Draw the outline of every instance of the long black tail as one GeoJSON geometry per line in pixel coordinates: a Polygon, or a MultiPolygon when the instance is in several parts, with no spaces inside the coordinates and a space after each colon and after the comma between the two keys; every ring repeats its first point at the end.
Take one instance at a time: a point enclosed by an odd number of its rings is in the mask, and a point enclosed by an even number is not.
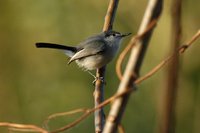
{"type": "Polygon", "coordinates": [[[40,43],[37,43],[35,44],[37,48],[51,48],[55,49],[68,50],[74,52],[74,53],[77,52],[77,48],[75,47],[67,46],[58,44],[48,43],[38,42],[40,43]]]}

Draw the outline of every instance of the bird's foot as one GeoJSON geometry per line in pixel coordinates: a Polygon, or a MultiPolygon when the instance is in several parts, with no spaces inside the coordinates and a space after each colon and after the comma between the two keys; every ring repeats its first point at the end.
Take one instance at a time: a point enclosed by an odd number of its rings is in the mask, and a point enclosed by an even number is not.
{"type": "Polygon", "coordinates": [[[98,82],[98,80],[102,83],[106,85],[106,82],[104,81],[104,77],[96,77],[95,75],[94,79],[95,78],[93,82],[92,82],[94,86],[97,80],[98,82]]]}
{"type": "Polygon", "coordinates": [[[96,81],[100,80],[100,82],[105,84],[106,86],[106,82],[104,81],[104,77],[98,77],[94,75],[94,74],[89,71],[87,71],[90,75],[94,77],[94,81],[92,82],[94,86],[96,82],[96,81]]]}

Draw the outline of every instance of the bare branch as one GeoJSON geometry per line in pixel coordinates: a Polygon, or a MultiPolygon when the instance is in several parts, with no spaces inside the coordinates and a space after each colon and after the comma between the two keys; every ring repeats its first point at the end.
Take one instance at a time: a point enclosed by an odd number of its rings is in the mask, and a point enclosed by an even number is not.
{"type": "MultiPolygon", "coordinates": [[[[104,78],[102,79],[105,80],[105,76],[106,66],[103,67],[97,70],[96,73],[97,80],[95,84],[94,98],[95,106],[95,107],[99,105],[104,99],[104,85],[105,83],[100,80],[100,78],[104,78]]],[[[110,1],[105,18],[103,29],[103,31],[107,31],[112,29],[115,16],[116,13],[119,0],[110,0],[110,1]]],[[[97,133],[101,133],[103,129],[105,121],[105,116],[103,110],[103,108],[99,108],[101,109],[95,111],[95,132],[97,133]]]]}
{"type": "Polygon", "coordinates": [[[194,34],[191,39],[187,42],[179,47],[173,54],[169,56],[157,65],[151,70],[149,72],[143,76],[139,78],[135,81],[135,84],[139,84],[143,81],[151,77],[152,76],[162,68],[170,61],[171,61],[175,54],[183,54],[185,51],[186,50],[191,46],[194,42],[195,41],[200,37],[200,29],[199,32],[198,30],[196,34],[195,32],[195,36],[194,34]]]}
{"type": "Polygon", "coordinates": [[[121,69],[122,63],[125,57],[131,49],[132,48],[133,48],[136,42],[144,36],[144,35],[155,27],[157,23],[157,20],[153,20],[149,25],[148,27],[147,25],[147,29],[144,29],[146,30],[142,33],[138,35],[136,35],[133,37],[132,37],[131,41],[121,53],[119,57],[118,58],[116,65],[116,72],[119,79],[122,80],[122,71],[121,69]]]}
{"type": "Polygon", "coordinates": [[[200,30],[198,30],[198,31],[188,42],[187,41],[185,45],[178,49],[180,49],[180,51],[178,52],[183,53],[184,53],[186,49],[192,45],[200,36],[200,30]]]}
{"type": "MultiPolygon", "coordinates": [[[[161,133],[175,133],[176,121],[175,113],[176,107],[176,100],[178,89],[178,83],[179,63],[179,58],[178,54],[174,54],[174,55],[171,61],[168,66],[165,84],[163,88],[163,96],[161,100],[162,101],[163,101],[160,107],[161,107],[159,113],[160,113],[159,130],[158,132],[161,133]]],[[[173,52],[177,51],[178,46],[179,47],[181,39],[181,33],[182,29],[181,24],[181,8],[182,0],[173,0],[171,6],[171,51],[173,52]]]]}
{"type": "Polygon", "coordinates": [[[53,118],[57,118],[59,116],[70,115],[75,113],[84,112],[84,114],[80,117],[74,121],[63,127],[62,127],[50,132],[51,133],[58,133],[69,129],[75,126],[85,119],[92,113],[99,109],[100,109],[105,106],[111,103],[113,100],[122,96],[125,94],[129,93],[133,90],[128,90],[121,93],[117,94],[116,94],[109,98],[103,102],[99,104],[99,105],[94,108],[88,109],[78,109],[67,112],[57,113],[52,115],[48,117],[47,122],[46,120],[45,124],[48,124],[48,121],[53,118]]]}
{"type": "Polygon", "coordinates": [[[33,131],[43,133],[47,133],[49,132],[44,129],[34,125],[22,124],[13,123],[5,122],[0,122],[0,127],[6,127],[13,128],[13,130],[23,131],[21,132],[25,131],[29,131],[29,132],[33,131]]]}
{"type": "Polygon", "coordinates": [[[118,5],[119,1],[120,0],[110,0],[109,6],[107,11],[107,15],[106,13],[104,24],[103,31],[107,31],[112,29],[113,27],[114,20],[118,5]]]}
{"type": "Polygon", "coordinates": [[[89,116],[92,112],[89,110],[87,111],[80,117],[71,123],[65,126],[50,132],[51,133],[58,133],[66,130],[71,128],[75,126],[83,120],[89,116]]]}
{"type": "MultiPolygon", "coordinates": [[[[44,126],[47,128],[48,128],[48,124],[50,120],[63,116],[65,116],[69,115],[67,116],[79,113],[87,113],[88,109],[80,108],[82,109],[78,109],[66,112],[56,113],[49,116],[48,117],[44,122],[44,126]]],[[[69,128],[71,127],[69,126],[68,126],[69,128]]]]}
{"type": "MultiPolygon", "coordinates": [[[[133,82],[134,81],[137,79],[137,74],[138,76],[139,72],[147,46],[152,33],[152,29],[151,31],[147,32],[141,40],[137,41],[137,42],[132,50],[126,69],[122,80],[119,86],[117,93],[120,93],[126,90],[132,89],[134,87],[133,82]]],[[[127,94],[115,100],[112,105],[110,110],[109,115],[107,118],[106,123],[104,128],[103,133],[115,133],[120,122],[123,114],[130,95],[131,94],[127,94]]],[[[162,6],[162,0],[150,0],[146,11],[141,25],[138,34],[139,34],[143,33],[147,28],[151,21],[158,18],[161,12],[162,6]]]]}

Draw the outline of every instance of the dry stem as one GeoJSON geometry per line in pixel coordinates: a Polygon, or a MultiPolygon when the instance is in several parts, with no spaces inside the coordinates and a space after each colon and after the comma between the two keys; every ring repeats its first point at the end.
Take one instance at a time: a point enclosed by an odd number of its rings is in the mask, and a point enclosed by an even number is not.
{"type": "MultiPolygon", "coordinates": [[[[95,107],[99,105],[104,99],[104,86],[105,82],[103,82],[99,79],[102,78],[105,80],[105,76],[106,66],[103,67],[97,70],[96,73],[97,80],[98,79],[95,84],[94,99],[95,107]]],[[[110,0],[110,1],[105,18],[103,29],[103,31],[107,31],[112,29],[115,16],[116,13],[119,0],[110,0]]],[[[103,110],[103,108],[99,108],[101,109],[95,111],[95,132],[97,133],[101,133],[103,129],[105,121],[105,116],[103,110]]]]}
{"type": "Polygon", "coordinates": [[[154,74],[160,70],[165,65],[170,61],[171,61],[175,54],[183,54],[185,51],[186,50],[191,46],[194,42],[195,41],[200,37],[200,30],[196,32],[189,41],[182,45],[171,55],[166,58],[152,69],[146,74],[143,76],[139,78],[135,81],[135,84],[138,84],[154,75],[154,74]]]}
{"type": "Polygon", "coordinates": [[[30,131],[28,132],[33,131],[43,133],[47,133],[49,132],[44,129],[34,125],[22,124],[13,123],[5,122],[0,122],[0,127],[5,127],[14,128],[10,130],[26,131],[30,131]]]}
{"type": "MultiPolygon", "coordinates": [[[[178,91],[178,83],[179,63],[179,58],[178,54],[174,54],[174,56],[171,62],[170,62],[168,66],[165,84],[163,88],[163,96],[161,99],[162,102],[160,108],[160,119],[159,124],[160,122],[159,129],[158,133],[175,133],[176,121],[176,99],[178,91]]],[[[181,38],[181,30],[182,32],[181,25],[181,8],[182,0],[173,0],[171,6],[171,51],[173,52],[177,50],[177,49],[180,44],[181,38]]]]}
{"type": "MultiPolygon", "coordinates": [[[[134,82],[139,74],[139,73],[146,49],[148,45],[148,43],[152,33],[152,30],[151,30],[145,34],[143,38],[138,41],[137,42],[132,50],[124,75],[118,89],[117,93],[120,93],[126,90],[134,89],[132,88],[134,87],[133,80],[134,82]]],[[[107,118],[106,123],[104,128],[103,133],[115,133],[117,129],[117,127],[121,121],[121,119],[125,110],[130,94],[125,94],[124,96],[119,98],[114,101],[111,107],[111,109],[107,118]]],[[[157,20],[160,15],[162,7],[162,0],[150,0],[146,11],[141,25],[138,34],[139,34],[143,33],[148,27],[152,20],[157,20]]]]}
{"type": "Polygon", "coordinates": [[[157,22],[157,20],[152,20],[152,21],[147,27],[143,33],[133,36],[130,42],[126,47],[121,53],[118,58],[116,65],[116,72],[119,79],[122,80],[122,74],[123,76],[121,68],[122,67],[122,63],[125,57],[128,53],[134,46],[136,42],[140,39],[142,39],[143,36],[153,28],[156,26],[157,22]]]}

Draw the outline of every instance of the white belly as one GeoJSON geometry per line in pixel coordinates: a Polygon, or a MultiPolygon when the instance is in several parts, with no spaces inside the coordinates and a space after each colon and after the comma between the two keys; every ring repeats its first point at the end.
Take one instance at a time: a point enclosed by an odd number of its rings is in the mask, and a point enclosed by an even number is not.
{"type": "Polygon", "coordinates": [[[76,60],[76,62],[78,65],[79,66],[84,68],[88,70],[92,70],[100,68],[109,63],[115,56],[118,50],[119,46],[120,45],[113,45],[112,47],[108,47],[106,51],[103,52],[105,53],[100,53],[96,55],[90,56],[82,59],[76,60]]]}

